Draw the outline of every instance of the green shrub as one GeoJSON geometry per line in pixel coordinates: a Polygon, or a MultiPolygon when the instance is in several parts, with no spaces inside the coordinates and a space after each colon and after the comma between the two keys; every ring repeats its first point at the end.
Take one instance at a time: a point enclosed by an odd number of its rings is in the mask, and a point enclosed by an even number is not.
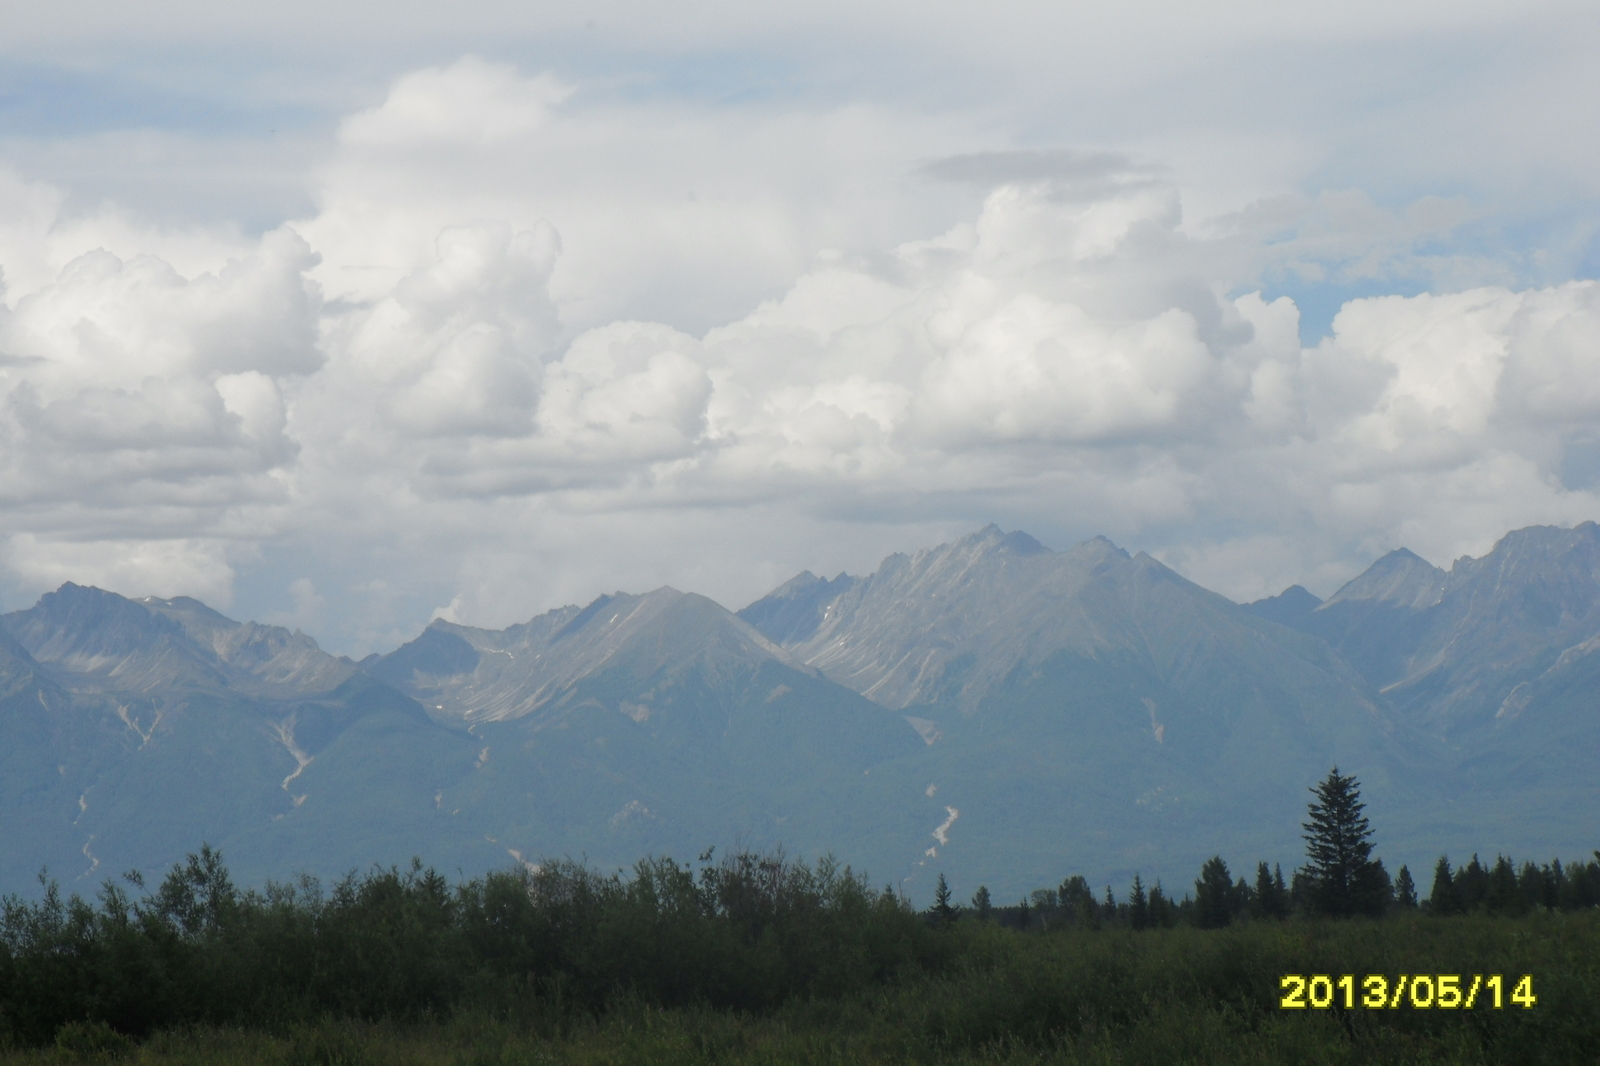
{"type": "Polygon", "coordinates": [[[116,1031],[102,1021],[74,1021],[62,1025],[56,1033],[54,1043],[58,1050],[77,1059],[107,1059],[119,1057],[130,1052],[135,1044],[129,1037],[116,1031]]]}

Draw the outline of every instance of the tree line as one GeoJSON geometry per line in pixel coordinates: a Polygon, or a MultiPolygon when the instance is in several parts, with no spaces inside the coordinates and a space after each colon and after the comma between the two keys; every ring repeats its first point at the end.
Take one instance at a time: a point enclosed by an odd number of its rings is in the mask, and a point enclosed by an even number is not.
{"type": "Polygon", "coordinates": [[[766,1011],[791,998],[839,998],[908,970],[936,972],[950,949],[892,889],[873,890],[865,878],[825,857],[814,865],[773,854],[703,855],[699,869],[661,857],[640,861],[629,874],[604,875],[570,860],[491,874],[452,885],[432,868],[376,869],[325,888],[313,877],[241,892],[232,882],[218,852],[204,846],[148,893],[137,877],[105,884],[94,901],[64,897],[52,882],[36,902],[8,896],[0,905],[0,1041],[46,1042],[65,1024],[91,1020],[130,1035],[195,1024],[275,1026],[324,1017],[414,1019],[445,1016],[457,1007],[544,1003],[557,1012],[600,1013],[621,996],[668,1007],[694,1004],[748,1011],[766,1011]]]}
{"type": "Polygon", "coordinates": [[[1241,920],[1284,920],[1295,914],[1310,917],[1379,917],[1394,911],[1419,910],[1441,916],[1471,913],[1517,916],[1541,909],[1567,911],[1600,907],[1600,849],[1592,862],[1516,863],[1502,855],[1489,868],[1474,854],[1469,863],[1453,870],[1446,855],[1437,860],[1431,892],[1423,898],[1406,865],[1391,879],[1381,859],[1372,857],[1372,831],[1356,778],[1333,769],[1314,789],[1304,829],[1308,862],[1286,882],[1280,865],[1258,862],[1253,882],[1233,875],[1220,855],[1203,863],[1192,892],[1175,901],[1158,881],[1147,887],[1137,873],[1121,901],[1108,884],[1099,900],[1084,877],[1072,875],[1055,888],[1037,889],[1014,906],[996,906],[987,887],[980,886],[967,907],[957,906],[943,873],[939,876],[929,920],[946,923],[968,916],[1020,929],[1070,925],[1093,927],[1116,925],[1137,930],[1187,925],[1217,929],[1241,920]]]}

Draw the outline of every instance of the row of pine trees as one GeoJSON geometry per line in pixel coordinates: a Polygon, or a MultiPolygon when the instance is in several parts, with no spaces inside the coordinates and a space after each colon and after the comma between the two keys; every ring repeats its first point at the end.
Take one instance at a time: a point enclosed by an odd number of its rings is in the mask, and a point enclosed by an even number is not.
{"type": "MultiPolygon", "coordinates": [[[[1167,895],[1159,881],[1146,887],[1138,873],[1120,901],[1109,885],[1099,898],[1083,877],[1074,875],[1055,888],[1038,889],[1015,905],[995,906],[988,888],[981,886],[966,906],[937,902],[948,886],[938,889],[929,916],[935,920],[982,919],[1019,929],[1040,929],[1063,925],[1128,927],[1135,930],[1189,925],[1217,929],[1237,921],[1283,920],[1295,914],[1317,914],[1305,876],[1298,875],[1287,885],[1280,865],[1258,862],[1253,884],[1242,877],[1234,881],[1224,860],[1216,856],[1205,863],[1192,891],[1176,901],[1167,895]]],[[[1502,854],[1489,866],[1474,855],[1469,862],[1453,869],[1447,856],[1439,858],[1431,891],[1422,897],[1405,865],[1380,897],[1379,914],[1415,911],[1441,916],[1477,913],[1517,917],[1538,911],[1573,911],[1600,907],[1600,851],[1593,861],[1518,864],[1502,854]]]]}
{"type": "Polygon", "coordinates": [[[1308,862],[1286,883],[1280,864],[1258,863],[1253,885],[1242,876],[1235,879],[1220,855],[1205,861],[1191,893],[1175,901],[1158,882],[1147,887],[1137,872],[1124,900],[1119,901],[1108,884],[1099,900],[1085,878],[1074,875],[1055,888],[1037,889],[1015,906],[995,906],[987,886],[979,886],[968,907],[958,907],[944,875],[940,874],[929,919],[945,923],[969,916],[1021,929],[1069,925],[1092,927],[1115,925],[1139,930],[1183,924],[1216,929],[1241,920],[1282,920],[1294,914],[1337,917],[1361,916],[1378,917],[1393,911],[1422,910],[1439,916],[1469,913],[1516,916],[1543,909],[1569,911],[1600,906],[1600,850],[1593,862],[1521,864],[1499,855],[1491,868],[1475,855],[1466,865],[1453,869],[1447,856],[1439,857],[1430,893],[1422,899],[1410,870],[1404,864],[1392,880],[1380,859],[1372,858],[1372,832],[1354,775],[1341,775],[1336,766],[1315,789],[1304,827],[1308,862]]]}

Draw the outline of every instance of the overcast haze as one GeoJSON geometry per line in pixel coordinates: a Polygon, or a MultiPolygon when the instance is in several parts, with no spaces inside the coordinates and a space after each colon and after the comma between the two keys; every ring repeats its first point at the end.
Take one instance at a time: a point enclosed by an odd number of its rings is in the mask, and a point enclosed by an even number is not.
{"type": "Polygon", "coordinates": [[[195,595],[236,616],[302,627],[338,653],[390,649],[436,615],[495,628],[598,593],[673,585],[739,608],[804,567],[831,575],[999,522],[1059,549],[1102,533],[1238,600],[1303,583],[1324,596],[1383,552],[1404,544],[1442,566],[1520,526],[1600,519],[1600,20],[1589,3],[1360,3],[1293,11],[1274,4],[542,4],[281,3],[246,14],[217,4],[80,2],[8,10],[0,54],[0,499],[0,592],[11,609],[68,579],[134,595],[195,595]]]}

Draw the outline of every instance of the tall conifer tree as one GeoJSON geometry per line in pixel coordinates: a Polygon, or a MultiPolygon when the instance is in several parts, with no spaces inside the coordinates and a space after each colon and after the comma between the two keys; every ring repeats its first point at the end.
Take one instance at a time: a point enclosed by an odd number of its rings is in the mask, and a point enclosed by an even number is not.
{"type": "Polygon", "coordinates": [[[1149,895],[1149,901],[1150,923],[1151,927],[1162,928],[1171,927],[1173,919],[1173,905],[1171,900],[1164,894],[1159,878],[1151,889],[1149,895]]]}
{"type": "Polygon", "coordinates": [[[1258,918],[1269,918],[1280,919],[1286,917],[1289,911],[1288,891],[1285,887],[1280,866],[1274,874],[1264,861],[1259,863],[1252,902],[1254,915],[1258,918]]]}
{"type": "Polygon", "coordinates": [[[972,908],[978,918],[987,920],[991,916],[992,908],[992,900],[990,892],[985,885],[980,885],[972,899],[972,908]]]}
{"type": "Polygon", "coordinates": [[[1413,910],[1419,904],[1415,885],[1406,865],[1402,865],[1397,875],[1395,885],[1396,903],[1402,907],[1413,910]]]}
{"type": "Polygon", "coordinates": [[[1335,916],[1380,915],[1387,905],[1391,887],[1380,863],[1371,860],[1371,828],[1360,799],[1359,784],[1353,775],[1341,775],[1335,765],[1326,779],[1311,790],[1317,799],[1309,805],[1309,821],[1303,824],[1309,862],[1304,872],[1309,881],[1311,904],[1318,912],[1335,916]]]}
{"type": "Polygon", "coordinates": [[[1149,901],[1139,874],[1135,873],[1130,898],[1130,919],[1132,926],[1135,930],[1142,930],[1150,924],[1150,912],[1149,901]]]}
{"type": "Polygon", "coordinates": [[[1201,876],[1195,883],[1195,905],[1196,924],[1201,928],[1221,928],[1231,923],[1233,912],[1233,884],[1225,861],[1219,856],[1215,856],[1202,866],[1201,876]]]}
{"type": "Polygon", "coordinates": [[[941,871],[937,879],[933,911],[941,924],[948,924],[956,918],[956,909],[951,903],[952,893],[944,875],[941,871]]]}
{"type": "Polygon", "coordinates": [[[1433,913],[1442,916],[1457,913],[1460,909],[1455,890],[1454,878],[1449,860],[1446,856],[1441,856],[1436,864],[1434,878],[1428,901],[1429,910],[1433,913]]]}

